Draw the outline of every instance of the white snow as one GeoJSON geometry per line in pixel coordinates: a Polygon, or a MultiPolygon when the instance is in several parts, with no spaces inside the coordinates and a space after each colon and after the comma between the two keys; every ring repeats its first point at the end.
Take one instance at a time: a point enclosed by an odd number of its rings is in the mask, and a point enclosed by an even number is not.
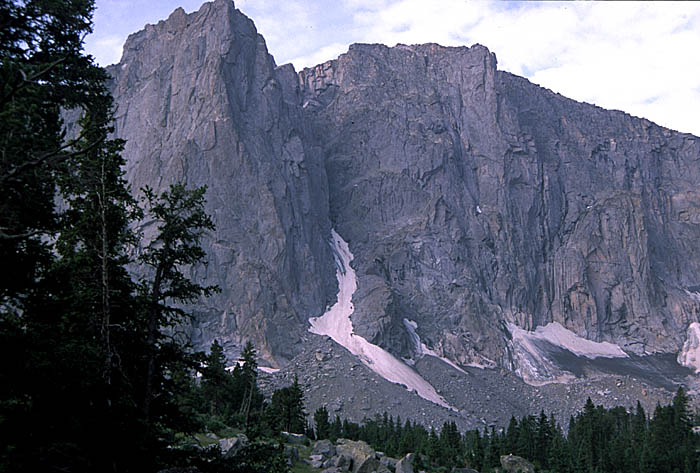
{"type": "Polygon", "coordinates": [[[244,362],[243,360],[237,360],[235,364],[228,366],[225,369],[230,372],[234,372],[232,371],[238,366],[243,366],[244,362]]]}
{"type": "Polygon", "coordinates": [[[621,358],[629,356],[618,346],[607,342],[594,342],[578,336],[558,323],[553,322],[543,326],[537,327],[535,331],[527,331],[511,323],[506,324],[513,338],[509,343],[512,350],[514,370],[526,383],[537,386],[549,383],[565,383],[575,379],[573,375],[550,359],[546,349],[542,348],[537,342],[543,341],[568,351],[575,355],[591,359],[600,358],[621,358]]]}
{"type": "Polygon", "coordinates": [[[546,341],[554,345],[565,349],[578,356],[582,356],[590,359],[594,359],[599,357],[608,358],[623,358],[628,356],[619,346],[608,342],[595,342],[580,337],[573,332],[565,328],[557,322],[552,322],[544,326],[537,327],[534,332],[524,330],[511,323],[508,324],[508,328],[514,338],[525,338],[528,342],[526,345],[532,346],[529,341],[539,340],[546,341]]]}
{"type": "Polygon", "coordinates": [[[678,363],[689,368],[694,369],[696,374],[700,373],[700,324],[696,322],[692,322],[688,327],[686,340],[677,358],[678,363]]]}
{"type": "Polygon", "coordinates": [[[258,369],[260,371],[270,374],[278,372],[280,370],[277,368],[267,367],[263,366],[259,366],[258,369]]]}
{"type": "Polygon", "coordinates": [[[393,383],[404,385],[425,399],[444,407],[453,409],[435,390],[433,386],[407,365],[380,347],[370,343],[362,337],[353,333],[353,328],[350,316],[354,310],[352,302],[352,297],[357,287],[357,282],[354,269],[349,264],[353,257],[346,242],[332,229],[332,240],[331,245],[337,267],[337,276],[339,287],[337,302],[322,316],[308,319],[311,325],[309,331],[316,334],[328,336],[360,359],[367,366],[379,375],[393,383]]]}

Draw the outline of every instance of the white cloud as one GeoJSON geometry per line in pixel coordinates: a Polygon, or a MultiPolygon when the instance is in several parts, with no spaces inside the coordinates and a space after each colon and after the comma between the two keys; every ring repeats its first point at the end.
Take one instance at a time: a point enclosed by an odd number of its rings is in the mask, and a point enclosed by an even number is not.
{"type": "MultiPolygon", "coordinates": [[[[305,64],[311,66],[321,64],[331,59],[337,58],[340,55],[348,51],[348,44],[344,43],[332,43],[321,48],[305,56],[291,59],[289,62],[296,65],[301,64],[305,64]]],[[[304,67],[300,67],[297,69],[301,69],[304,67]]]]}
{"type": "Polygon", "coordinates": [[[95,40],[91,45],[91,49],[90,53],[102,64],[113,64],[118,62],[121,58],[124,41],[124,37],[117,35],[110,35],[108,36],[103,36],[95,40]]]}

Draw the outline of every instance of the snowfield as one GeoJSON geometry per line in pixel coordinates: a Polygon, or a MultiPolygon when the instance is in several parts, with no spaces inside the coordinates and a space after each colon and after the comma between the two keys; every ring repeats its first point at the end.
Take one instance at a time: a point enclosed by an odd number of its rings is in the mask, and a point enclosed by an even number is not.
{"type": "Polygon", "coordinates": [[[696,374],[700,373],[700,323],[693,322],[688,327],[686,340],[677,358],[678,363],[694,370],[696,374]]]}
{"type": "Polygon", "coordinates": [[[617,345],[606,342],[595,342],[580,337],[555,321],[544,326],[538,327],[533,331],[527,331],[512,323],[508,323],[507,327],[512,337],[509,344],[513,358],[514,370],[526,383],[533,385],[539,385],[551,383],[566,383],[572,381],[576,377],[552,360],[546,346],[554,346],[568,351],[576,356],[590,359],[603,358],[628,358],[627,354],[617,345]]]}
{"type": "Polygon", "coordinates": [[[569,351],[578,356],[582,356],[591,359],[599,357],[612,358],[625,358],[629,356],[617,345],[607,342],[595,342],[580,337],[573,332],[565,328],[557,322],[552,322],[544,326],[537,327],[533,333],[520,328],[512,323],[508,323],[508,329],[511,333],[514,339],[519,338],[527,339],[529,341],[542,340],[569,351]]]}
{"type": "Polygon", "coordinates": [[[362,337],[353,333],[353,328],[350,316],[354,310],[352,302],[352,297],[357,288],[357,282],[354,269],[349,264],[353,257],[348,245],[333,229],[331,244],[337,268],[337,276],[339,287],[337,302],[322,316],[308,319],[311,325],[309,331],[315,334],[328,336],[356,356],[373,371],[390,382],[406,386],[409,390],[414,391],[423,398],[446,408],[454,409],[435,391],[434,387],[410,367],[380,347],[369,342],[362,337]]]}

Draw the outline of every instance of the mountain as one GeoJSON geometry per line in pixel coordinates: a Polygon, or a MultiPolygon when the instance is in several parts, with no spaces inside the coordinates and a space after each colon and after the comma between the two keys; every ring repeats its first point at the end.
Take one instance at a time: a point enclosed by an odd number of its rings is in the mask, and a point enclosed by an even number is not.
{"type": "Polygon", "coordinates": [[[700,305],[700,138],[659,127],[647,120],[573,101],[497,68],[496,56],[483,46],[450,48],[432,44],[387,46],[356,44],[335,60],[296,73],[291,65],[276,66],[255,26],[227,0],[215,0],[191,15],[177,9],[168,19],[128,37],[121,62],[109,68],[117,108],[115,133],[126,140],[127,175],[135,191],[146,184],[159,190],[176,181],[208,186],[208,208],[218,227],[204,242],[209,264],[190,270],[203,283],[221,285],[222,293],[195,306],[190,336],[197,347],[206,348],[217,337],[233,360],[245,339],[254,341],[265,367],[283,369],[269,383],[283,382],[295,371],[304,373],[311,405],[332,403],[334,411],[358,416],[370,409],[395,408],[462,416],[472,422],[481,415],[467,407],[476,397],[502,406],[490,419],[499,422],[510,412],[541,408],[544,395],[578,397],[618,389],[631,399],[658,388],[666,393],[676,382],[695,383],[691,369],[700,368],[698,341],[700,305]],[[384,393],[367,402],[367,385],[384,393]]]}
{"type": "Polygon", "coordinates": [[[329,243],[328,186],[320,149],[306,137],[309,133],[288,83],[289,69],[278,69],[251,21],[235,10],[230,0],[204,4],[199,12],[189,15],[179,8],[166,20],[128,37],[121,62],[108,70],[114,79],[111,85],[117,108],[115,126],[117,135],[128,140],[124,152],[127,162],[127,177],[134,190],[148,185],[159,191],[181,180],[190,186],[208,185],[207,210],[216,222],[216,230],[203,244],[207,251],[207,266],[193,269],[193,277],[221,287],[223,292],[197,305],[191,335],[197,347],[208,347],[215,337],[232,353],[249,338],[269,363],[285,363],[298,352],[299,339],[310,315],[320,315],[337,292],[329,243]]]}
{"type": "Polygon", "coordinates": [[[430,44],[415,46],[354,45],[341,58],[299,73],[304,90],[304,110],[323,148],[329,185],[331,220],[353,248],[358,268],[358,289],[353,317],[358,333],[407,357],[413,349],[403,319],[415,321],[420,338],[441,355],[464,365],[472,363],[527,370],[512,341],[512,331],[556,324],[589,341],[614,343],[627,352],[642,355],[679,352],[687,329],[699,316],[700,241],[699,142],[696,137],[667,130],[642,119],[569,100],[511,74],[497,70],[495,56],[482,46],[452,49],[430,44]]]}

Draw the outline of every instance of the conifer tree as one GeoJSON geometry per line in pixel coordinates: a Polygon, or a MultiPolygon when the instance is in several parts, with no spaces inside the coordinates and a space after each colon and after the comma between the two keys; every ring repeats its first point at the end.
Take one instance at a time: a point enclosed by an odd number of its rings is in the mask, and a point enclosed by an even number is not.
{"type": "Polygon", "coordinates": [[[213,221],[204,209],[204,197],[206,187],[190,190],[181,184],[175,184],[158,196],[150,187],[143,189],[146,218],[157,223],[158,232],[155,238],[147,244],[139,257],[141,263],[152,270],[152,278],[142,278],[140,282],[140,294],[143,299],[146,346],[143,392],[141,408],[146,419],[153,420],[153,402],[163,387],[169,363],[176,362],[187,355],[181,349],[181,341],[175,339],[165,329],[174,327],[185,320],[187,314],[180,304],[192,303],[202,296],[209,296],[220,289],[215,286],[203,286],[187,278],[182,269],[198,263],[206,256],[199,242],[203,234],[214,229],[213,221]]]}
{"type": "Polygon", "coordinates": [[[331,425],[328,419],[329,418],[327,409],[324,407],[319,407],[314,413],[315,437],[317,439],[329,439],[331,435],[331,425]]]}
{"type": "Polygon", "coordinates": [[[209,415],[221,419],[225,418],[231,409],[230,405],[233,401],[232,397],[233,383],[233,377],[226,369],[226,359],[223,351],[223,347],[215,339],[211,346],[209,355],[205,359],[205,366],[202,370],[201,387],[203,397],[206,404],[206,410],[209,415]]]}
{"type": "Polygon", "coordinates": [[[292,385],[287,387],[276,390],[272,395],[270,404],[267,410],[267,417],[268,421],[276,430],[296,433],[303,433],[306,425],[305,419],[306,413],[304,409],[304,401],[303,392],[296,376],[295,377],[292,385]]]}

